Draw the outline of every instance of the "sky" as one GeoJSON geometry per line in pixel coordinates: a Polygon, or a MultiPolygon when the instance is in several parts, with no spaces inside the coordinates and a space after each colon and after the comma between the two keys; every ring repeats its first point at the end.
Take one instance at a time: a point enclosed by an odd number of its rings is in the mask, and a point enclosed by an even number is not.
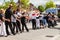
{"type": "MultiPolygon", "coordinates": [[[[5,0],[0,0],[0,6],[4,1],[5,0]]],[[[14,0],[14,2],[17,2],[19,0],[14,0]]],[[[9,1],[11,0],[7,0],[5,1],[9,1]]]]}
{"type": "MultiPolygon", "coordinates": [[[[5,0],[0,0],[0,2],[3,2],[5,0]]],[[[13,0],[16,2],[17,2],[17,0],[13,0]]],[[[11,0],[7,0],[5,1],[9,1],[11,0]]]]}
{"type": "MultiPolygon", "coordinates": [[[[48,1],[50,0],[30,0],[30,2],[36,6],[41,5],[43,5],[48,1]]],[[[60,4],[60,0],[53,0],[55,4],[60,4]]],[[[0,0],[0,4],[2,4],[4,0],[0,0]]],[[[19,0],[14,0],[14,2],[17,2],[19,0]]],[[[8,1],[10,0],[5,0],[8,1]]]]}
{"type": "MultiPolygon", "coordinates": [[[[37,1],[33,0],[30,0],[30,2],[34,4],[35,6],[42,5],[46,5],[44,4],[50,0],[35,0],[37,1]]],[[[60,0],[53,0],[55,4],[56,4],[60,5],[60,0]]]]}

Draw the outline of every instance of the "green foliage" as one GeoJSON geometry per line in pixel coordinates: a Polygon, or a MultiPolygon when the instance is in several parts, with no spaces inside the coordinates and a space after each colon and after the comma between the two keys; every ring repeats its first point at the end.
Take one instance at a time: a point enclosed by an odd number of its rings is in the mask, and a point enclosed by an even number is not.
{"type": "Polygon", "coordinates": [[[17,7],[16,3],[12,0],[11,0],[10,4],[14,5],[13,6],[13,10],[17,8],[17,7]]]}
{"type": "Polygon", "coordinates": [[[10,3],[9,0],[7,3],[6,1],[4,5],[3,3],[3,7],[4,9],[8,8],[8,7],[10,3]]]}
{"type": "Polygon", "coordinates": [[[10,0],[10,2],[13,2],[15,0],[10,0]]]}
{"type": "Polygon", "coordinates": [[[51,8],[55,8],[56,6],[53,1],[50,1],[46,3],[46,8],[45,9],[51,8]]]}
{"type": "Polygon", "coordinates": [[[41,4],[40,6],[38,6],[39,11],[43,12],[45,9],[41,4]]]}
{"type": "Polygon", "coordinates": [[[4,2],[4,4],[0,6],[0,10],[1,8],[6,9],[7,9],[10,4],[14,5],[13,6],[13,9],[17,9],[15,8],[17,7],[15,2],[13,0],[9,0],[11,1],[4,2]]]}
{"type": "Polygon", "coordinates": [[[21,0],[21,3],[23,8],[27,8],[29,5],[29,0],[21,0]]]}

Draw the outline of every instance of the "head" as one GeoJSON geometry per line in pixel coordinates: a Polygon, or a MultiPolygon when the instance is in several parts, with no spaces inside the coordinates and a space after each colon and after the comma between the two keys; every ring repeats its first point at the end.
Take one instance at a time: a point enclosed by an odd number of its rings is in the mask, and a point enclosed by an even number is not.
{"type": "Polygon", "coordinates": [[[4,9],[0,9],[0,13],[4,14],[5,13],[4,9]]]}
{"type": "Polygon", "coordinates": [[[15,11],[14,9],[13,14],[16,14],[16,10],[15,11]]]}
{"type": "Polygon", "coordinates": [[[11,4],[10,3],[9,8],[12,8],[14,6],[11,4]]]}
{"type": "Polygon", "coordinates": [[[24,12],[21,14],[24,15],[26,13],[24,12]]]}
{"type": "Polygon", "coordinates": [[[49,11],[48,16],[51,16],[51,13],[49,11]]]}
{"type": "Polygon", "coordinates": [[[38,11],[38,9],[35,9],[36,14],[38,11]]]}
{"type": "Polygon", "coordinates": [[[17,11],[20,12],[20,8],[17,8],[17,11]]]}
{"type": "Polygon", "coordinates": [[[39,13],[42,14],[42,12],[39,13]]]}

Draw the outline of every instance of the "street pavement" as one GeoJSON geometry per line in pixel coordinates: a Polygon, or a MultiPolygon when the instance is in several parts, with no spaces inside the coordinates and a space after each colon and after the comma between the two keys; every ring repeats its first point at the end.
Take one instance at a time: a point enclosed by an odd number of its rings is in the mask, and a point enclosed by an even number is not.
{"type": "Polygon", "coordinates": [[[32,30],[31,27],[32,29],[31,23],[27,23],[28,27],[30,30],[31,31],[27,32],[26,31],[22,33],[19,33],[15,35],[11,35],[7,37],[0,37],[0,40],[60,40],[60,24],[59,22],[57,26],[54,27],[56,28],[50,28],[50,29],[46,27],[45,29],[32,30]]]}

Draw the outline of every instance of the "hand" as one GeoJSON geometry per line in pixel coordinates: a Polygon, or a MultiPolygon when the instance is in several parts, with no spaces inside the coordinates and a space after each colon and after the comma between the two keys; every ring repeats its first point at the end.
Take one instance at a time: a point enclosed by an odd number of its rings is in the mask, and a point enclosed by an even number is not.
{"type": "Polygon", "coordinates": [[[9,18],[7,21],[10,22],[9,18]]]}
{"type": "Polygon", "coordinates": [[[1,21],[1,20],[0,19],[0,21],[1,21]]]}

